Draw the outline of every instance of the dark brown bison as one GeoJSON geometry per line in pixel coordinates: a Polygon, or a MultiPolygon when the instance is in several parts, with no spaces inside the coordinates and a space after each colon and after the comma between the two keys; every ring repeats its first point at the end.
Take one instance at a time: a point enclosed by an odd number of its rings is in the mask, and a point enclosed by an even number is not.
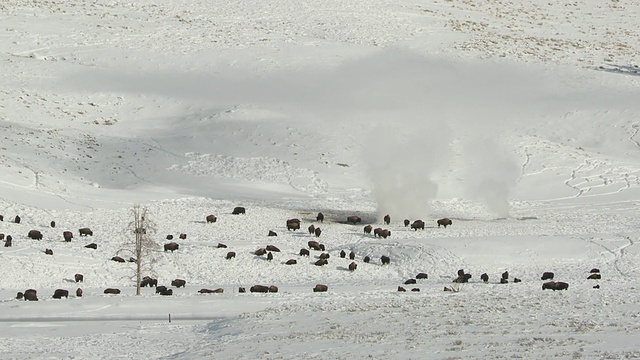
{"type": "Polygon", "coordinates": [[[171,243],[164,244],[164,250],[165,252],[169,251],[174,252],[174,251],[179,249],[179,244],[174,242],[169,242],[171,243]]]}
{"type": "Polygon", "coordinates": [[[381,262],[383,265],[391,263],[390,262],[390,258],[387,256],[383,256],[385,255],[381,256],[381,262]]]}
{"type": "Polygon", "coordinates": [[[320,251],[325,251],[325,245],[321,243],[319,245],[320,251]]]}
{"type": "Polygon", "coordinates": [[[123,263],[126,261],[121,257],[119,256],[115,256],[111,258],[111,260],[116,262],[123,263]]]}
{"type": "Polygon", "coordinates": [[[75,282],[77,283],[79,282],[83,282],[84,278],[82,274],[80,274],[78,273],[74,275],[75,282]]]}
{"type": "Polygon", "coordinates": [[[598,280],[601,279],[601,274],[597,273],[593,273],[591,274],[586,278],[589,279],[594,279],[598,280]]]}
{"type": "Polygon", "coordinates": [[[370,258],[369,256],[365,256],[363,259],[363,262],[368,263],[370,262],[370,258]]]}
{"type": "Polygon", "coordinates": [[[412,279],[407,279],[404,283],[405,285],[410,284],[415,284],[417,283],[416,279],[410,278],[412,279]]]}
{"type": "Polygon", "coordinates": [[[355,258],[355,252],[351,251],[349,254],[349,258],[350,260],[354,260],[355,258]]]}
{"type": "Polygon", "coordinates": [[[464,276],[465,273],[463,269],[459,269],[457,272],[457,274],[460,278],[460,276],[464,276]]]}
{"type": "Polygon", "coordinates": [[[178,288],[187,286],[186,285],[186,281],[182,279],[175,279],[171,282],[171,286],[174,286],[178,288]]]}
{"type": "Polygon", "coordinates": [[[4,240],[5,238],[5,234],[4,233],[0,233],[0,240],[4,240]]]}
{"type": "Polygon", "coordinates": [[[416,231],[419,229],[424,230],[425,225],[424,221],[420,220],[415,220],[411,225],[410,227],[415,231],[416,231]]]}
{"type": "Polygon", "coordinates": [[[22,221],[21,220],[20,216],[16,215],[14,219],[14,223],[18,224],[22,221]]]}
{"type": "Polygon", "coordinates": [[[592,268],[590,271],[590,273],[600,273],[600,270],[597,268],[592,268]]]}
{"type": "Polygon", "coordinates": [[[522,280],[516,277],[514,277],[513,282],[516,283],[520,283],[522,280]]]}
{"type": "Polygon", "coordinates": [[[56,226],[56,225],[55,221],[51,221],[50,223],[50,227],[53,228],[57,227],[56,226]]]}
{"type": "Polygon", "coordinates": [[[278,287],[274,285],[271,285],[270,287],[269,285],[268,292],[273,293],[277,293],[278,291],[278,287]]]}
{"type": "Polygon", "coordinates": [[[186,233],[182,233],[179,235],[179,239],[184,240],[186,240],[187,236],[187,234],[186,233]]]}
{"type": "Polygon", "coordinates": [[[428,274],[424,273],[421,272],[416,275],[416,279],[428,279],[428,274]]]}
{"type": "Polygon", "coordinates": [[[16,296],[17,301],[18,300],[22,300],[24,297],[24,293],[22,292],[18,292],[16,296]]]}
{"type": "Polygon", "coordinates": [[[509,276],[509,275],[508,271],[504,271],[506,272],[502,273],[501,278],[507,280],[509,276]]]}
{"type": "Polygon", "coordinates": [[[227,245],[226,245],[222,243],[218,243],[217,248],[227,248],[227,245]]]}
{"type": "Polygon", "coordinates": [[[327,265],[328,263],[329,262],[325,259],[321,259],[317,260],[314,264],[314,265],[319,266],[327,265]]]}
{"type": "Polygon", "coordinates": [[[361,222],[362,221],[360,217],[355,215],[351,215],[353,216],[348,216],[346,222],[354,225],[361,222]]]}
{"type": "Polygon", "coordinates": [[[217,217],[214,215],[207,215],[206,218],[206,222],[209,223],[215,223],[217,221],[217,217]]]}
{"type": "Polygon", "coordinates": [[[398,286],[397,291],[400,292],[406,292],[406,289],[404,287],[400,286],[398,286]]]}
{"type": "Polygon", "coordinates": [[[324,216],[322,212],[319,212],[316,217],[316,221],[318,221],[322,223],[324,219],[324,216]]]}
{"type": "Polygon", "coordinates": [[[236,257],[236,253],[234,252],[228,252],[226,255],[226,259],[228,260],[236,257]]]}
{"type": "Polygon", "coordinates": [[[165,290],[160,292],[159,294],[162,296],[172,296],[173,294],[173,290],[171,289],[165,289],[165,290]]]}
{"type": "Polygon", "coordinates": [[[143,277],[140,283],[140,286],[143,287],[157,287],[157,279],[149,277],[150,276],[146,276],[144,277],[143,277]]]}
{"type": "Polygon", "coordinates": [[[446,228],[447,226],[452,225],[452,223],[451,219],[447,218],[444,218],[437,220],[438,227],[443,226],[446,228]]]}
{"type": "Polygon", "coordinates": [[[198,293],[204,294],[219,293],[223,293],[224,291],[224,289],[223,288],[219,288],[212,290],[204,288],[198,291],[198,293]]]}
{"type": "Polygon", "coordinates": [[[297,260],[295,259],[291,259],[285,262],[287,263],[284,264],[288,265],[292,265],[297,264],[297,260]]]}
{"type": "Polygon", "coordinates": [[[272,261],[273,260],[273,256],[272,252],[269,251],[267,254],[267,259],[268,261],[272,261]]]}
{"type": "Polygon", "coordinates": [[[260,285],[255,285],[250,288],[250,292],[255,293],[253,292],[265,293],[269,292],[269,288],[268,286],[260,285]]]}
{"type": "Polygon", "coordinates": [[[405,219],[403,222],[405,227],[409,226],[410,222],[410,221],[409,219],[405,219]]]}
{"type": "Polygon", "coordinates": [[[596,285],[592,287],[595,289],[599,289],[600,287],[600,285],[596,285]]]}
{"type": "Polygon", "coordinates": [[[28,233],[28,237],[35,240],[42,240],[43,236],[41,232],[38,230],[30,230],[28,233]]]}
{"type": "Polygon", "coordinates": [[[83,247],[93,249],[97,249],[97,245],[96,243],[93,243],[86,245],[83,247]]]}
{"type": "Polygon", "coordinates": [[[300,228],[300,220],[298,219],[288,219],[286,223],[287,229],[288,231],[293,230],[293,231],[301,229],[300,228]]]}
{"type": "Polygon", "coordinates": [[[483,273],[480,278],[481,278],[482,281],[486,283],[487,283],[489,278],[488,279],[488,274],[484,273],[483,273]]]}
{"type": "Polygon", "coordinates": [[[567,290],[569,286],[569,284],[565,282],[558,282],[550,281],[552,282],[547,282],[542,284],[542,290],[548,289],[555,290],[567,290]]]}
{"type": "Polygon", "coordinates": [[[106,294],[119,294],[122,292],[119,289],[115,288],[106,288],[103,293],[106,294]]]}
{"type": "Polygon", "coordinates": [[[12,239],[9,237],[7,237],[6,241],[5,239],[4,247],[11,247],[12,245],[12,239]]]}
{"type": "Polygon", "coordinates": [[[46,248],[48,249],[44,249],[46,250],[44,251],[46,255],[53,255],[53,253],[52,249],[46,248]]]}
{"type": "Polygon", "coordinates": [[[472,275],[467,273],[463,273],[463,274],[458,276],[458,277],[453,280],[454,283],[467,283],[472,276],[472,275]]]}
{"type": "Polygon", "coordinates": [[[90,228],[84,227],[86,228],[80,228],[78,231],[79,235],[82,236],[93,236],[93,232],[90,228]]]}
{"type": "Polygon", "coordinates": [[[320,237],[320,236],[322,232],[322,230],[318,227],[316,227],[314,231],[315,237],[320,237]]]}
{"type": "Polygon", "coordinates": [[[232,212],[233,215],[237,215],[241,214],[245,215],[246,213],[246,209],[243,207],[235,207],[232,212]]]}
{"type": "Polygon", "coordinates": [[[73,237],[73,233],[70,231],[63,231],[63,238],[65,242],[71,242],[71,241],[73,237]]]}
{"type": "Polygon", "coordinates": [[[308,246],[309,248],[317,251],[321,251],[320,243],[319,243],[316,241],[308,241],[308,246]]]}
{"type": "Polygon", "coordinates": [[[260,248],[255,251],[254,250],[254,255],[259,256],[265,255],[267,252],[265,248],[260,248]]]}
{"type": "Polygon", "coordinates": [[[266,248],[267,251],[278,252],[280,252],[280,249],[277,247],[273,245],[267,245],[266,248]]]}
{"type": "Polygon", "coordinates": [[[275,231],[269,230],[268,235],[270,237],[277,237],[277,233],[275,231]]]}
{"type": "Polygon", "coordinates": [[[313,288],[313,292],[327,292],[328,290],[328,285],[318,284],[313,288]]]}
{"type": "Polygon", "coordinates": [[[504,278],[501,278],[500,280],[500,284],[506,284],[508,283],[508,279],[504,278]]]}
{"type": "Polygon", "coordinates": [[[554,273],[552,272],[544,272],[542,275],[541,280],[553,280],[554,276],[554,273]]]}
{"type": "Polygon", "coordinates": [[[83,290],[81,288],[77,288],[76,293],[76,297],[82,297],[83,295],[83,290]]]}
{"type": "Polygon", "coordinates": [[[61,289],[57,289],[54,291],[53,298],[56,299],[60,299],[63,297],[68,298],[68,294],[69,294],[68,290],[61,289]]]}
{"type": "Polygon", "coordinates": [[[386,238],[390,236],[391,234],[390,230],[387,229],[377,228],[375,229],[374,230],[374,235],[377,237],[386,238]]]}
{"type": "Polygon", "coordinates": [[[0,215],[0,221],[3,221],[4,219],[3,215],[0,215]]]}
{"type": "Polygon", "coordinates": [[[341,250],[339,254],[340,258],[346,258],[346,252],[343,250],[341,250]]]}
{"type": "Polygon", "coordinates": [[[246,293],[246,289],[243,287],[239,287],[238,290],[239,293],[246,293]]]}
{"type": "Polygon", "coordinates": [[[384,216],[383,220],[386,225],[389,225],[391,220],[390,215],[388,214],[384,216]]]}
{"type": "Polygon", "coordinates": [[[38,301],[37,295],[37,291],[34,289],[29,289],[25,291],[23,296],[25,301],[38,301]]]}
{"type": "Polygon", "coordinates": [[[167,240],[173,240],[174,236],[172,234],[168,234],[166,237],[167,240]]]}
{"type": "Polygon", "coordinates": [[[412,288],[411,291],[414,292],[420,292],[420,289],[418,288],[412,288]]]}
{"type": "Polygon", "coordinates": [[[315,227],[312,223],[308,228],[308,233],[311,234],[315,234],[315,227]]]}
{"type": "Polygon", "coordinates": [[[162,293],[162,292],[167,290],[167,287],[163,285],[159,286],[156,286],[155,293],[158,294],[162,293]]]}
{"type": "Polygon", "coordinates": [[[308,249],[300,249],[299,255],[302,256],[309,256],[310,254],[308,249]]]}
{"type": "Polygon", "coordinates": [[[322,259],[328,259],[330,258],[330,254],[328,253],[323,253],[319,255],[319,258],[322,259]]]}
{"type": "Polygon", "coordinates": [[[348,266],[349,271],[355,271],[357,268],[357,263],[355,262],[351,262],[348,266]]]}
{"type": "Polygon", "coordinates": [[[364,226],[363,230],[365,234],[371,234],[372,230],[372,226],[371,225],[368,225],[364,226]]]}

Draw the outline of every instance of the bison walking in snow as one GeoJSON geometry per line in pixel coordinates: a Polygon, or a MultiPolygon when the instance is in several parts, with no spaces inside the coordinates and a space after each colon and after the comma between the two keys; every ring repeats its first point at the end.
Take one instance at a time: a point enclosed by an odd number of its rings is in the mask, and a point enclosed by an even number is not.
{"type": "Polygon", "coordinates": [[[438,227],[443,226],[446,228],[447,226],[452,225],[452,220],[451,220],[448,218],[444,218],[437,220],[438,227]]]}
{"type": "Polygon", "coordinates": [[[80,235],[81,236],[93,236],[93,232],[90,228],[84,227],[86,228],[80,228],[78,231],[78,232],[80,235]]]}

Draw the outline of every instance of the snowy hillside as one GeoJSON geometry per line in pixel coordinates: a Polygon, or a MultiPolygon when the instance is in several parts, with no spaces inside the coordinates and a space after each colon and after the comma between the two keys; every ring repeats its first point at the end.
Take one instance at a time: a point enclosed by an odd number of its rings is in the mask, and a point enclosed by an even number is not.
{"type": "Polygon", "coordinates": [[[0,249],[0,358],[134,358],[337,359],[640,358],[638,289],[640,177],[640,58],[639,1],[527,2],[439,0],[427,3],[376,1],[262,2],[97,0],[92,2],[7,0],[0,3],[0,216],[0,234],[12,237],[11,245],[0,249]],[[160,296],[152,287],[135,297],[134,263],[111,261],[134,236],[129,225],[135,203],[147,208],[155,227],[154,271],[146,273],[174,291],[172,296],[160,296]],[[542,290],[542,272],[554,272],[555,280],[569,283],[567,291],[542,290]],[[239,293],[257,284],[278,286],[278,293],[239,293]],[[363,232],[367,224],[392,231],[386,239],[363,232]],[[39,302],[16,300],[16,293],[35,288],[39,302]],[[301,256],[309,241],[320,241],[327,249],[301,256]],[[254,252],[269,245],[278,247],[271,260],[254,252]],[[425,220],[425,230],[406,228],[404,220],[425,220]],[[472,275],[467,284],[453,283],[459,269],[472,275]],[[52,299],[55,289],[69,289],[69,299],[52,299]],[[286,220],[300,218],[300,230],[288,230],[286,220]],[[314,265],[322,253],[330,254],[327,266],[314,265]],[[177,251],[162,251],[168,241],[180,243],[177,251]],[[452,226],[438,227],[436,219],[451,218],[452,226]],[[592,268],[599,269],[602,279],[587,279],[592,268]],[[322,229],[319,238],[307,231],[309,224],[322,229]],[[28,238],[31,229],[42,232],[41,241],[28,238]],[[224,293],[200,294],[197,290],[222,288],[224,293]],[[173,279],[185,279],[185,288],[170,286],[173,279]],[[120,288],[120,295],[104,295],[105,288],[120,288]],[[312,292],[317,283],[329,286],[327,292],[312,292]],[[65,243],[62,231],[73,231],[74,239],[65,243]],[[245,215],[232,215],[235,206],[246,207],[245,215]],[[82,227],[91,228],[93,236],[79,236],[82,227]],[[361,216],[361,223],[347,223],[350,215],[361,216]],[[405,284],[422,272],[429,277],[405,284]],[[84,282],[76,283],[74,274],[84,274],[84,282]],[[499,283],[506,271],[508,284],[499,283]]]}

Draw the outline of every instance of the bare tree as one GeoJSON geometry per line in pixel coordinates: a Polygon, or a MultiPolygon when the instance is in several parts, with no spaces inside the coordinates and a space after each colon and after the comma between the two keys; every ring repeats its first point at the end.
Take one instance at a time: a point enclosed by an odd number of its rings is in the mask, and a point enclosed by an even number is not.
{"type": "Polygon", "coordinates": [[[142,273],[154,273],[154,264],[156,263],[155,250],[160,248],[159,244],[154,241],[152,236],[156,231],[156,224],[148,217],[149,213],[147,208],[142,208],[138,205],[134,205],[132,210],[133,220],[127,227],[127,233],[132,232],[134,236],[134,240],[126,242],[118,253],[126,253],[131,254],[132,259],[135,260],[135,269],[133,277],[136,279],[136,294],[139,295],[141,294],[142,273]]]}

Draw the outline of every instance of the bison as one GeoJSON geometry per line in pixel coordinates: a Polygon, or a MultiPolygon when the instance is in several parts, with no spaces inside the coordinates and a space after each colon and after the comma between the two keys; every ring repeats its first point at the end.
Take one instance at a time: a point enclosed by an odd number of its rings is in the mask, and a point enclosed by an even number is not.
{"type": "Polygon", "coordinates": [[[420,289],[418,288],[412,288],[411,291],[414,292],[420,292],[420,289]]]}
{"type": "Polygon", "coordinates": [[[43,236],[41,232],[38,230],[30,230],[28,233],[28,237],[35,240],[42,240],[43,236]]]}
{"type": "Polygon", "coordinates": [[[452,223],[451,219],[447,218],[444,218],[437,220],[438,227],[443,226],[446,228],[447,226],[452,225],[452,223]]]}
{"type": "Polygon", "coordinates": [[[411,284],[415,284],[417,283],[416,279],[410,278],[411,279],[407,279],[404,283],[406,285],[411,284]]]}
{"type": "Polygon", "coordinates": [[[388,214],[384,216],[383,220],[386,225],[389,225],[391,220],[390,215],[388,214]]]}
{"type": "Polygon", "coordinates": [[[549,289],[556,291],[557,290],[567,290],[569,286],[569,284],[565,282],[558,282],[550,281],[552,282],[547,282],[542,284],[542,290],[549,289]]]}
{"type": "Polygon", "coordinates": [[[500,284],[506,284],[508,283],[508,279],[504,278],[501,278],[500,280],[500,284]]]}
{"type": "Polygon", "coordinates": [[[266,254],[267,252],[265,248],[260,248],[253,252],[257,256],[261,256],[266,254]]]}
{"type": "Polygon", "coordinates": [[[349,271],[355,271],[357,268],[357,263],[355,262],[351,262],[348,266],[349,271]]]}
{"type": "Polygon", "coordinates": [[[198,293],[204,294],[217,293],[223,293],[224,291],[224,289],[222,288],[218,288],[214,290],[210,290],[210,289],[203,288],[198,291],[198,293]]]}
{"type": "Polygon", "coordinates": [[[255,292],[265,293],[269,292],[269,288],[268,286],[260,285],[255,285],[250,288],[250,292],[254,293],[255,292]]]}
{"type": "Polygon", "coordinates": [[[236,254],[235,252],[228,252],[226,255],[226,259],[228,260],[234,258],[235,258],[236,254]]]}
{"type": "Polygon", "coordinates": [[[522,280],[516,277],[514,277],[513,282],[516,283],[520,283],[522,280]]]}
{"type": "Polygon", "coordinates": [[[308,246],[309,248],[317,251],[321,251],[320,243],[319,243],[316,241],[308,241],[308,246]]]}
{"type": "Polygon", "coordinates": [[[424,273],[419,273],[416,275],[416,279],[428,279],[428,274],[424,273]]]}
{"type": "Polygon", "coordinates": [[[309,256],[310,254],[308,249],[300,249],[299,255],[302,256],[309,256]]]}
{"type": "Polygon", "coordinates": [[[591,274],[586,278],[589,279],[593,279],[597,280],[601,279],[601,274],[597,273],[593,273],[591,274]]]}
{"type": "Polygon", "coordinates": [[[403,222],[405,227],[409,226],[410,222],[410,221],[409,219],[405,219],[403,222]]]}
{"type": "Polygon", "coordinates": [[[397,291],[400,292],[406,292],[406,289],[404,287],[400,286],[398,286],[397,291]]]}
{"type": "Polygon", "coordinates": [[[22,300],[24,297],[24,293],[22,292],[18,292],[16,296],[17,301],[18,300],[22,300]]]}
{"type": "Polygon", "coordinates": [[[51,221],[50,223],[50,227],[53,228],[57,227],[56,226],[56,225],[55,221],[51,221]]]}
{"type": "Polygon", "coordinates": [[[287,261],[284,263],[287,265],[292,265],[297,264],[297,260],[295,259],[291,259],[287,261]]]}
{"type": "Polygon", "coordinates": [[[269,285],[268,292],[273,293],[277,293],[278,291],[278,287],[274,285],[271,285],[270,287],[269,285]]]}
{"type": "Polygon", "coordinates": [[[164,244],[164,250],[165,252],[169,251],[174,252],[174,251],[179,249],[179,244],[174,242],[169,242],[171,243],[164,244]]]}
{"type": "Polygon", "coordinates": [[[425,225],[424,221],[420,220],[415,220],[411,225],[411,230],[412,228],[415,232],[416,231],[419,229],[424,230],[425,225]]]}
{"type": "Polygon", "coordinates": [[[349,258],[350,260],[354,260],[355,258],[355,254],[356,256],[355,252],[351,251],[349,254],[349,258]]]}
{"type": "Polygon", "coordinates": [[[473,275],[466,273],[461,274],[463,275],[457,275],[459,276],[452,281],[455,283],[467,283],[472,276],[473,275]]]}
{"type": "Polygon", "coordinates": [[[385,255],[381,256],[381,262],[383,265],[391,263],[390,262],[390,258],[387,256],[383,256],[385,255]]]}
{"type": "Polygon", "coordinates": [[[240,214],[245,215],[246,213],[246,209],[243,207],[235,207],[232,212],[233,215],[238,215],[240,214]]]}
{"type": "Polygon", "coordinates": [[[93,243],[86,245],[83,247],[93,249],[97,249],[97,245],[96,243],[93,243]]]}
{"type": "Polygon", "coordinates": [[[121,257],[119,256],[115,256],[111,258],[111,260],[116,262],[123,263],[126,261],[121,257]]]}
{"type": "Polygon", "coordinates": [[[544,272],[542,275],[541,280],[553,280],[554,276],[554,273],[552,272],[544,272]]]}
{"type": "Polygon", "coordinates": [[[226,245],[222,243],[218,243],[217,248],[227,248],[227,245],[226,245]]]}
{"type": "Polygon", "coordinates": [[[63,231],[63,237],[65,242],[71,242],[72,238],[73,238],[73,233],[70,231],[63,231]]]}
{"type": "Polygon", "coordinates": [[[311,234],[315,234],[315,227],[312,223],[308,228],[308,233],[311,234]]]}
{"type": "Polygon", "coordinates": [[[360,223],[362,221],[360,217],[355,215],[351,215],[353,216],[348,216],[346,222],[355,225],[356,223],[360,223]]]}
{"type": "Polygon", "coordinates": [[[93,232],[90,228],[84,227],[86,228],[80,228],[78,231],[79,235],[82,236],[93,236],[93,232]]]}
{"type": "Polygon", "coordinates": [[[169,234],[166,236],[166,240],[173,240],[174,236],[171,234],[169,234]]]}
{"type": "Polygon", "coordinates": [[[83,290],[81,288],[77,288],[76,291],[76,297],[82,297],[83,295],[83,290]]]}
{"type": "Polygon", "coordinates": [[[391,232],[387,229],[378,228],[374,229],[374,235],[377,237],[386,238],[391,235],[391,232]]]}
{"type": "Polygon", "coordinates": [[[74,275],[75,282],[77,283],[79,282],[83,282],[84,278],[82,274],[80,274],[78,273],[74,275]]]}
{"type": "Polygon", "coordinates": [[[509,275],[508,271],[504,271],[506,272],[502,273],[501,278],[507,280],[509,276],[509,275]]]}
{"type": "Polygon", "coordinates": [[[12,245],[12,239],[9,237],[7,237],[6,241],[5,239],[4,247],[11,247],[12,245]]]}
{"type": "Polygon", "coordinates": [[[269,230],[268,235],[270,237],[277,237],[277,233],[275,231],[269,230]]]}
{"type": "Polygon", "coordinates": [[[146,286],[153,287],[157,287],[157,279],[152,278],[148,276],[144,276],[146,277],[143,277],[140,283],[140,286],[143,287],[148,287],[146,286]]]}
{"type": "Polygon", "coordinates": [[[187,234],[186,233],[182,233],[179,235],[179,239],[184,240],[186,240],[187,236],[187,234]]]}
{"type": "Polygon", "coordinates": [[[488,274],[484,273],[480,276],[480,277],[483,282],[487,283],[489,278],[488,279],[488,274]]]}
{"type": "Polygon", "coordinates": [[[365,256],[363,259],[363,262],[368,263],[370,262],[370,258],[369,256],[365,256]]]}
{"type": "Polygon", "coordinates": [[[371,234],[372,230],[372,226],[371,225],[368,225],[364,226],[363,230],[365,234],[371,234]]]}
{"type": "Polygon", "coordinates": [[[267,254],[267,259],[268,261],[272,261],[273,260],[273,256],[272,252],[269,251],[267,254]]]}
{"type": "Polygon", "coordinates": [[[316,221],[318,221],[322,223],[324,219],[324,216],[322,212],[319,212],[316,217],[316,221]]]}
{"type": "Polygon", "coordinates": [[[267,245],[266,248],[267,251],[278,252],[280,252],[280,249],[277,247],[273,245],[267,245]]]}
{"type": "Polygon", "coordinates": [[[300,220],[296,219],[288,219],[286,223],[287,229],[288,231],[293,230],[293,231],[301,229],[300,228],[300,220]]]}
{"type": "Polygon", "coordinates": [[[68,298],[68,294],[69,294],[68,290],[61,289],[57,289],[54,291],[53,298],[56,299],[60,299],[63,297],[68,298]]]}
{"type": "Polygon", "coordinates": [[[53,255],[53,253],[52,249],[46,248],[48,249],[44,249],[46,250],[44,251],[46,255],[53,255]]]}
{"type": "Polygon", "coordinates": [[[155,293],[158,294],[162,292],[167,290],[167,287],[163,285],[159,286],[156,286],[155,293]]]}
{"type": "Polygon", "coordinates": [[[340,258],[346,258],[346,252],[343,250],[341,250],[339,254],[340,258]]]}
{"type": "Polygon", "coordinates": [[[25,301],[38,301],[37,295],[37,291],[34,289],[29,289],[24,292],[23,297],[25,301]]]}
{"type": "Polygon", "coordinates": [[[119,294],[122,292],[119,289],[115,288],[106,288],[103,293],[106,294],[119,294]]]}
{"type": "Polygon", "coordinates": [[[243,287],[239,287],[238,290],[239,293],[246,293],[246,289],[243,287]]]}
{"type": "Polygon", "coordinates": [[[171,289],[165,289],[165,290],[160,292],[159,294],[162,296],[172,296],[173,294],[173,290],[171,289]]]}
{"type": "Polygon", "coordinates": [[[319,258],[322,259],[328,259],[330,258],[330,254],[328,253],[323,253],[319,255],[319,258]]]}
{"type": "Polygon", "coordinates": [[[206,218],[206,222],[209,223],[215,223],[217,221],[217,217],[214,215],[207,215],[206,218]]]}
{"type": "Polygon", "coordinates": [[[315,237],[320,237],[322,230],[318,227],[316,227],[314,231],[315,237]]]}
{"type": "Polygon", "coordinates": [[[329,262],[325,259],[321,259],[317,260],[314,264],[314,265],[319,266],[327,265],[328,263],[329,262]]]}
{"type": "Polygon", "coordinates": [[[21,220],[20,216],[16,215],[14,219],[14,223],[19,224],[21,220]]]}
{"type": "Polygon", "coordinates": [[[182,279],[175,279],[171,282],[171,286],[174,286],[178,288],[187,286],[186,285],[186,281],[182,279]]]}
{"type": "Polygon", "coordinates": [[[326,292],[328,289],[328,285],[318,284],[313,288],[313,292],[326,292]]]}
{"type": "Polygon", "coordinates": [[[600,273],[600,270],[597,268],[592,268],[590,271],[590,273],[600,273]]]}

